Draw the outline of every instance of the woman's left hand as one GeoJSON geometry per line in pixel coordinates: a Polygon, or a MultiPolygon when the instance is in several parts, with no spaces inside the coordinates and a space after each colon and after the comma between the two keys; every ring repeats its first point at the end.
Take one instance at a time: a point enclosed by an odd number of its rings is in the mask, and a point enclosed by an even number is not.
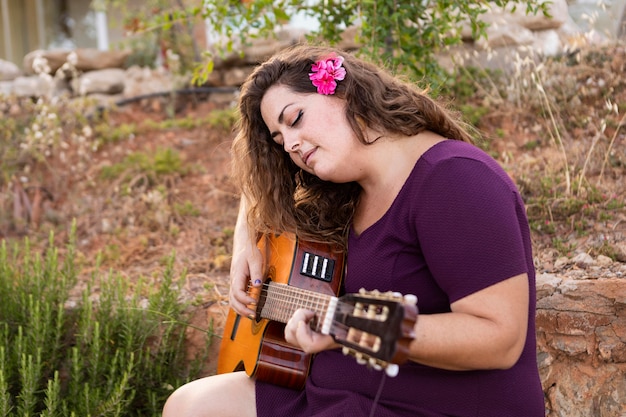
{"type": "Polygon", "coordinates": [[[314,312],[304,309],[298,309],[286,325],[285,330],[285,340],[290,343],[298,347],[307,353],[314,353],[333,348],[338,346],[330,335],[326,335],[316,332],[310,328],[310,323],[314,316],[314,312]]]}

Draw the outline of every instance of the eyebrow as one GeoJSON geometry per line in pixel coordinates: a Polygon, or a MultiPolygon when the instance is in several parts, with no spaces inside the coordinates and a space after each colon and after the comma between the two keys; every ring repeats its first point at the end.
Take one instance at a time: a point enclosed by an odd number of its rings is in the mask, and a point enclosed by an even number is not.
{"type": "MultiPolygon", "coordinates": [[[[278,117],[278,122],[279,124],[283,124],[285,110],[290,106],[294,104],[295,103],[290,103],[283,107],[283,108],[278,117]]],[[[276,131],[272,132],[271,133],[271,138],[275,138],[276,136],[280,134],[280,132],[276,131]]]]}

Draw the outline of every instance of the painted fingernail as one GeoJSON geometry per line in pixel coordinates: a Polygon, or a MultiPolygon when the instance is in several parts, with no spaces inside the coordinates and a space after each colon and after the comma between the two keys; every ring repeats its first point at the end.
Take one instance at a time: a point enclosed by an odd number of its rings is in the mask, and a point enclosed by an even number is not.
{"type": "Polygon", "coordinates": [[[256,279],[254,282],[255,285],[257,285],[261,284],[261,280],[260,279],[256,279]]]}

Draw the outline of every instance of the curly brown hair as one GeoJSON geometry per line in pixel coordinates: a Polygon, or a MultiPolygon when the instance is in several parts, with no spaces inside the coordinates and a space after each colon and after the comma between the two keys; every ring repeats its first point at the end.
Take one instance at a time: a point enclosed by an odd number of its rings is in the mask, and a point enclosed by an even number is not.
{"type": "Polygon", "coordinates": [[[450,111],[413,85],[402,81],[379,67],[338,49],[320,46],[298,45],[280,52],[256,68],[242,86],[239,101],[240,120],[238,133],[233,143],[233,178],[248,202],[248,222],[253,229],[261,233],[290,232],[302,239],[332,243],[344,248],[348,229],[358,202],[361,189],[357,183],[338,184],[324,181],[296,166],[282,147],[272,140],[269,130],[262,119],[260,107],[263,96],[274,85],[286,86],[295,93],[318,94],[308,75],[312,65],[320,59],[336,54],[344,57],[345,79],[339,82],[334,95],[346,101],[346,119],[358,139],[364,144],[373,143],[365,137],[365,128],[409,137],[425,131],[432,131],[447,138],[472,142],[472,138],[461,122],[450,111]]]}

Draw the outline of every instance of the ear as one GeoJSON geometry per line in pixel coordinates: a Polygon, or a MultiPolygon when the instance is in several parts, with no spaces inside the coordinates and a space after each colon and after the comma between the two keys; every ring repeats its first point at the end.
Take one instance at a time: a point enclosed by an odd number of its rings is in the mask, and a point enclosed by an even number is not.
{"type": "Polygon", "coordinates": [[[375,125],[371,127],[363,118],[359,116],[355,116],[355,119],[359,128],[360,129],[367,144],[371,144],[375,142],[383,136],[382,129],[381,131],[377,130],[375,125]]]}
{"type": "Polygon", "coordinates": [[[361,117],[357,115],[356,117],[355,115],[355,119],[361,131],[365,133],[368,129],[368,125],[365,120],[361,117]]]}

